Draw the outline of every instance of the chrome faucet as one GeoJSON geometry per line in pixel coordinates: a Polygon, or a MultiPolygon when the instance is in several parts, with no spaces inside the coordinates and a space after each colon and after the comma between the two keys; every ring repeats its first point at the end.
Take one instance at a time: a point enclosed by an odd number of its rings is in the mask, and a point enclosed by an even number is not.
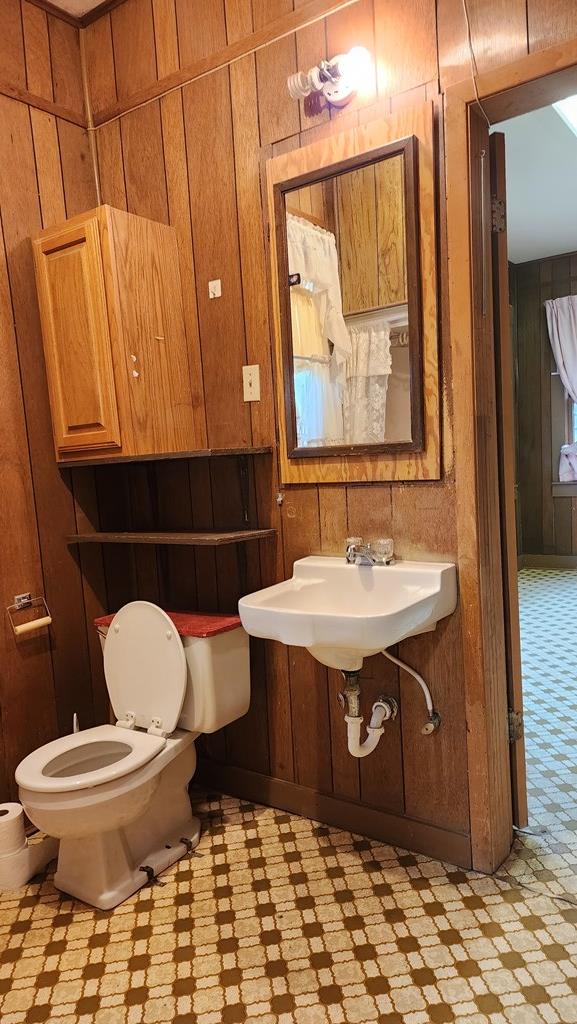
{"type": "Polygon", "coordinates": [[[392,564],[394,560],[393,539],[389,538],[380,538],[373,543],[369,542],[364,543],[362,537],[349,537],[346,541],[346,563],[351,564],[370,566],[388,565],[392,564]]]}

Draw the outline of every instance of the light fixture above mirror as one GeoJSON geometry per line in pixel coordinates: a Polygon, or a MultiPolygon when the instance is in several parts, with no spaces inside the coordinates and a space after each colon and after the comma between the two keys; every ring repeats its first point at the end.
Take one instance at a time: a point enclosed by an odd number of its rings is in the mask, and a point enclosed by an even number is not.
{"type": "Polygon", "coordinates": [[[306,72],[297,72],[288,77],[287,84],[289,95],[296,100],[302,100],[315,95],[330,105],[336,107],[343,107],[351,101],[357,92],[361,92],[370,85],[374,75],[372,58],[368,50],[360,46],[355,46],[348,53],[337,55],[328,61],[324,60],[306,72]]]}

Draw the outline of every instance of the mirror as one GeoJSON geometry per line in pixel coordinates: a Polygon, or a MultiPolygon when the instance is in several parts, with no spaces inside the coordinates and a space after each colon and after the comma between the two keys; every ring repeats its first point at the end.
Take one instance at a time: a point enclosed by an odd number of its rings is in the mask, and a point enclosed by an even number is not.
{"type": "Polygon", "coordinates": [[[417,138],[413,136],[275,185],[275,213],[288,458],[423,450],[422,377],[422,321],[420,289],[418,220],[417,138]]]}

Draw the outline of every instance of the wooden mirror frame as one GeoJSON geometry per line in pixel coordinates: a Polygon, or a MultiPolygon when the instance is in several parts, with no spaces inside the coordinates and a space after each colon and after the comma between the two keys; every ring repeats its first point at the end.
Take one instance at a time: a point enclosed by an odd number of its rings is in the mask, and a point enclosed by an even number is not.
{"type": "Polygon", "coordinates": [[[275,227],[276,259],[279,270],[278,283],[285,408],[285,423],[288,459],[320,456],[330,458],[345,455],[409,452],[423,451],[422,317],[418,251],[419,237],[417,212],[419,203],[418,180],[418,139],[414,135],[392,142],[368,153],[360,153],[346,159],[277,183],[272,187],[275,212],[275,227]],[[298,447],[290,299],[290,288],[284,284],[289,278],[288,247],[286,220],[287,212],[286,195],[308,185],[318,184],[397,156],[403,157],[403,199],[406,282],[409,329],[409,353],[411,438],[405,441],[366,443],[302,447],[298,447]]]}
{"type": "MultiPolygon", "coordinates": [[[[440,397],[438,366],[433,108],[431,102],[414,107],[410,107],[268,160],[266,165],[269,212],[272,303],[275,340],[278,427],[280,442],[279,457],[282,483],[295,484],[439,479],[441,468],[440,439],[440,397]],[[408,244],[409,234],[414,241],[417,258],[411,261],[417,277],[417,288],[409,287],[409,319],[413,311],[413,333],[422,325],[415,365],[410,372],[418,376],[411,388],[411,415],[417,409],[411,441],[374,445],[351,445],[332,448],[296,449],[296,426],[294,408],[292,350],[287,289],[280,289],[278,282],[288,278],[288,259],[286,247],[286,217],[284,199],[286,193],[312,181],[319,181],[401,152],[405,154],[405,175],[411,179],[419,202],[405,204],[405,219],[412,208],[415,223],[406,227],[408,244]],[[418,174],[413,173],[415,161],[411,157],[418,145],[418,174]]],[[[410,201],[408,190],[405,176],[405,196],[410,201]]]]}

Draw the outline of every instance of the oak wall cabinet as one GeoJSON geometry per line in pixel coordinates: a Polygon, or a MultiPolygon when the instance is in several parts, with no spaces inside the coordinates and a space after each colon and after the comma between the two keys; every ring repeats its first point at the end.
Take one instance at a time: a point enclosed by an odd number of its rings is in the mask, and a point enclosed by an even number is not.
{"type": "Polygon", "coordinates": [[[187,451],[195,447],[191,388],[183,313],[176,234],[171,227],[104,205],[42,232],[33,241],[33,247],[56,456],[60,463],[187,451]]]}

